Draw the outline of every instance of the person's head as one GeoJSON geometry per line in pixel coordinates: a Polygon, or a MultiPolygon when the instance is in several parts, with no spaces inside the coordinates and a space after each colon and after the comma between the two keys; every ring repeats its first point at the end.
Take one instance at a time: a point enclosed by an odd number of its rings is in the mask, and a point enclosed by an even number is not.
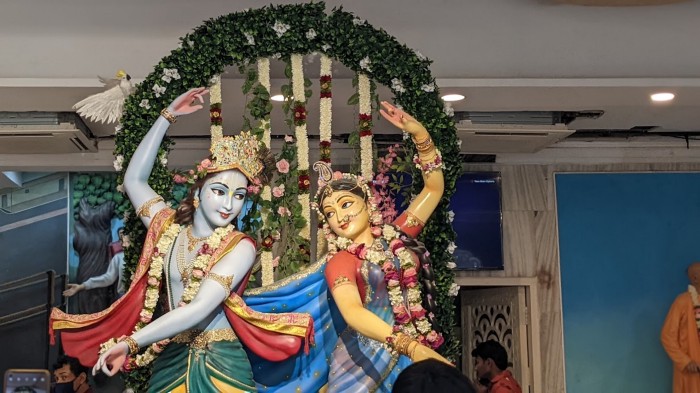
{"type": "Polygon", "coordinates": [[[700,262],[695,262],[691,264],[690,264],[687,269],[687,274],[690,284],[698,288],[700,287],[700,262]]]}
{"type": "Polygon", "coordinates": [[[54,393],[77,392],[84,392],[89,388],[88,381],[88,369],[79,363],[78,359],[66,356],[61,356],[54,365],[53,370],[53,375],[56,383],[54,393]]]}
{"type": "Polygon", "coordinates": [[[504,370],[508,368],[508,356],[504,347],[499,343],[493,340],[488,340],[477,345],[475,349],[471,352],[472,357],[474,357],[476,374],[479,379],[484,378],[490,379],[504,370]]]}
{"type": "Polygon", "coordinates": [[[354,240],[361,234],[369,230],[371,224],[376,225],[381,224],[381,213],[378,212],[372,191],[369,184],[362,177],[347,173],[333,172],[328,164],[321,162],[316,162],[313,169],[319,172],[319,188],[312,206],[319,214],[320,218],[330,229],[335,235],[354,240]]]}
{"type": "Polygon", "coordinates": [[[434,392],[443,393],[452,392],[475,393],[476,391],[470,380],[455,367],[434,359],[428,359],[426,360],[414,363],[401,372],[396,380],[392,389],[392,393],[413,393],[434,392]]]}
{"type": "Polygon", "coordinates": [[[175,221],[179,224],[193,224],[196,215],[204,222],[213,229],[230,224],[238,215],[242,209],[249,189],[255,188],[257,191],[271,180],[274,163],[274,157],[268,148],[259,143],[256,138],[248,133],[242,133],[234,137],[228,137],[220,138],[220,143],[212,142],[212,156],[202,161],[198,166],[194,176],[194,180],[187,195],[181,202],[178,208],[175,221]]]}

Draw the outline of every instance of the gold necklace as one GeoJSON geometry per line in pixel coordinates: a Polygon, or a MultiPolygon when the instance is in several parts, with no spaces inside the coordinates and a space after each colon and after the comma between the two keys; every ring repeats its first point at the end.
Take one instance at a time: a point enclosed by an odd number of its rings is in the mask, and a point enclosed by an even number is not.
{"type": "Polygon", "coordinates": [[[192,263],[187,264],[186,257],[185,244],[184,239],[180,242],[180,246],[178,251],[172,250],[177,253],[176,259],[179,272],[181,276],[181,280],[186,287],[192,267],[192,263]]]}
{"type": "Polygon", "coordinates": [[[192,233],[192,226],[188,226],[186,232],[186,234],[188,242],[188,249],[189,251],[193,251],[197,244],[202,241],[206,240],[209,236],[201,237],[195,237],[192,233]]]}

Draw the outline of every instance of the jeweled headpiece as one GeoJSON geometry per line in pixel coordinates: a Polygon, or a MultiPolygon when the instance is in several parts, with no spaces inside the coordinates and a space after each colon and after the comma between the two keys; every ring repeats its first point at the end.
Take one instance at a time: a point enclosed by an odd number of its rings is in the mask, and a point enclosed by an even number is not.
{"type": "Polygon", "coordinates": [[[351,191],[356,188],[361,188],[368,201],[370,206],[370,210],[376,210],[376,204],[374,200],[372,191],[366,179],[362,176],[349,173],[333,172],[329,163],[319,161],[313,164],[314,171],[318,172],[319,176],[318,183],[319,187],[315,195],[314,202],[311,203],[311,208],[317,212],[320,218],[325,220],[320,204],[321,196],[329,196],[335,191],[330,185],[333,181],[342,180],[346,180],[357,185],[354,187],[345,191],[351,191]]]}
{"type": "Polygon", "coordinates": [[[260,141],[247,130],[235,136],[229,137],[225,137],[221,134],[212,134],[210,151],[212,155],[211,164],[206,169],[207,173],[215,173],[230,170],[239,170],[247,177],[249,181],[254,182],[265,167],[258,154],[261,147],[260,141]]]}

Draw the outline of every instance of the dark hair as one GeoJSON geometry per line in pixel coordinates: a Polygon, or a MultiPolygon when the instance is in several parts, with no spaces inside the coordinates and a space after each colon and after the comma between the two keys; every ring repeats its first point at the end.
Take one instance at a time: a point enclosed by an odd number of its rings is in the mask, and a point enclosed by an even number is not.
{"type": "Polygon", "coordinates": [[[472,357],[478,357],[484,360],[492,359],[496,365],[501,370],[505,370],[509,366],[508,359],[508,355],[506,349],[501,344],[494,340],[488,340],[477,345],[475,349],[471,353],[472,357]]]}
{"type": "Polygon", "coordinates": [[[401,372],[395,382],[392,389],[392,393],[418,393],[429,392],[448,393],[452,392],[469,393],[477,393],[470,380],[455,367],[449,365],[435,359],[428,359],[426,360],[414,363],[401,372]]]}
{"type": "MultiPolygon", "coordinates": [[[[195,210],[194,203],[195,193],[202,188],[206,181],[220,172],[209,173],[205,176],[196,180],[190,187],[186,197],[180,203],[176,211],[175,218],[175,223],[182,225],[187,225],[192,224],[195,210]]],[[[275,160],[274,156],[269,148],[263,146],[258,149],[258,159],[263,163],[263,168],[258,175],[261,185],[266,185],[272,180],[273,172],[275,165],[275,160]]],[[[207,157],[211,160],[211,156],[207,157]]]]}
{"type": "MultiPolygon", "coordinates": [[[[363,192],[363,188],[354,181],[355,180],[342,178],[340,179],[333,180],[327,184],[324,188],[330,188],[333,192],[338,191],[347,191],[351,193],[364,199],[367,204],[369,196],[363,192]]],[[[321,195],[319,199],[318,206],[321,211],[323,206],[323,202],[328,195],[324,192],[326,190],[320,190],[321,195]]]]}
{"type": "Polygon", "coordinates": [[[70,370],[75,377],[79,377],[82,372],[88,375],[88,368],[84,366],[80,363],[78,359],[68,356],[63,355],[59,357],[53,367],[53,372],[60,368],[64,367],[65,365],[69,365],[70,370]]]}

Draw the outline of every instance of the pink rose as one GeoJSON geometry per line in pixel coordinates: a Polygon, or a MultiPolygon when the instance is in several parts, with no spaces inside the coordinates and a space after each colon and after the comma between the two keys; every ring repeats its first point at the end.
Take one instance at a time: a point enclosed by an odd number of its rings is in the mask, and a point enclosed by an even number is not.
{"type": "Polygon", "coordinates": [[[411,316],[414,318],[418,319],[424,317],[426,313],[426,310],[419,304],[415,305],[410,306],[411,316]]]}
{"type": "Polygon", "coordinates": [[[402,305],[393,308],[395,319],[397,323],[404,324],[410,321],[410,316],[406,311],[405,307],[402,305]]]}
{"type": "Polygon", "coordinates": [[[187,182],[187,178],[179,174],[175,174],[173,177],[173,181],[178,184],[183,184],[187,182]]]}
{"type": "Polygon", "coordinates": [[[272,191],[273,196],[277,198],[284,196],[285,191],[285,187],[283,183],[282,185],[273,188],[272,191]]]}
{"type": "Polygon", "coordinates": [[[149,277],[148,280],[148,285],[154,287],[155,287],[159,285],[159,281],[157,278],[153,277],[149,277]]]}
{"type": "Polygon", "coordinates": [[[200,269],[193,269],[192,272],[192,276],[195,278],[202,279],[204,276],[204,272],[200,269]]]}
{"type": "Polygon", "coordinates": [[[207,157],[200,162],[200,166],[205,169],[208,169],[212,164],[212,163],[207,157]]]}
{"type": "Polygon", "coordinates": [[[292,136],[290,135],[285,135],[284,140],[287,143],[292,143],[294,140],[292,136]]]}
{"type": "Polygon", "coordinates": [[[289,172],[289,168],[290,168],[289,162],[285,159],[282,159],[276,163],[277,170],[281,173],[285,174],[289,172]]]}
{"type": "Polygon", "coordinates": [[[146,324],[150,322],[152,318],[152,313],[151,313],[146,310],[142,310],[139,315],[140,315],[140,320],[141,322],[146,324]]]}
{"type": "Polygon", "coordinates": [[[247,188],[248,193],[255,195],[257,195],[260,191],[260,187],[255,185],[249,185],[247,188]]]}
{"type": "Polygon", "coordinates": [[[361,247],[357,255],[360,259],[365,259],[368,251],[367,247],[361,247]]]}
{"type": "Polygon", "coordinates": [[[371,232],[373,236],[373,237],[377,238],[381,236],[382,235],[382,231],[381,227],[378,227],[376,226],[371,228],[371,232]]]}
{"type": "Polygon", "coordinates": [[[387,283],[387,287],[391,288],[396,287],[400,284],[399,283],[398,279],[389,279],[387,283]]]}
{"type": "Polygon", "coordinates": [[[335,180],[339,180],[343,178],[342,172],[336,171],[333,174],[332,179],[335,180]]]}
{"type": "Polygon", "coordinates": [[[399,250],[403,248],[405,248],[404,242],[398,239],[395,239],[390,242],[389,247],[392,252],[392,253],[396,253],[399,250]]]}
{"type": "Polygon", "coordinates": [[[395,270],[390,270],[385,273],[385,280],[390,281],[388,280],[393,280],[398,281],[400,277],[399,276],[398,272],[395,270]]]}
{"type": "Polygon", "coordinates": [[[428,342],[431,348],[436,349],[441,345],[444,343],[444,337],[433,330],[427,335],[426,339],[428,342]]]}
{"type": "Polygon", "coordinates": [[[195,173],[195,171],[191,169],[188,171],[189,175],[193,176],[195,173]]]}
{"type": "Polygon", "coordinates": [[[395,267],[392,261],[385,261],[382,266],[382,270],[385,272],[387,272],[393,270],[395,267]]]}
{"type": "Polygon", "coordinates": [[[291,212],[285,207],[284,206],[280,206],[277,211],[279,215],[284,216],[290,216],[291,214],[291,212]]]}
{"type": "Polygon", "coordinates": [[[358,249],[360,244],[354,243],[347,247],[347,250],[348,252],[353,254],[357,254],[358,249]]]}

